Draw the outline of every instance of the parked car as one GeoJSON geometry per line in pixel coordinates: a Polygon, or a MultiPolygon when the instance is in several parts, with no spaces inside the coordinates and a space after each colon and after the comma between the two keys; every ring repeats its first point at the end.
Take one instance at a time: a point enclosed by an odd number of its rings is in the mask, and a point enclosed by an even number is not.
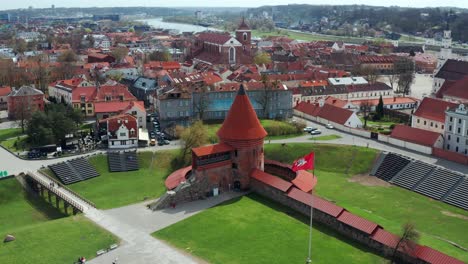
{"type": "Polygon", "coordinates": [[[309,133],[312,135],[318,135],[322,133],[320,130],[317,129],[312,131],[309,133]]]}
{"type": "Polygon", "coordinates": [[[155,146],[156,144],[156,140],[155,139],[151,139],[150,142],[150,146],[155,146]]]}
{"type": "Polygon", "coordinates": [[[334,126],[330,124],[326,124],[326,128],[330,129],[334,129],[334,126]]]}
{"type": "Polygon", "coordinates": [[[317,128],[313,127],[305,127],[304,130],[304,132],[309,132],[310,133],[312,131],[317,130],[317,128]]]}

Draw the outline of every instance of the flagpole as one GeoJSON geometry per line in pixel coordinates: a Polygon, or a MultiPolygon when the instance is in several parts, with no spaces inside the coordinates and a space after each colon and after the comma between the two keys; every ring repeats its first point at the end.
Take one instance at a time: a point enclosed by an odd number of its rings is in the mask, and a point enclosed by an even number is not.
{"type": "MultiPolygon", "coordinates": [[[[310,217],[309,236],[308,256],[308,257],[306,261],[306,264],[310,264],[312,261],[311,256],[312,258],[312,235],[313,217],[313,188],[312,190],[311,201],[310,217]]],[[[315,177],[315,155],[314,153],[314,158],[313,177],[315,177]]],[[[312,179],[313,181],[313,178],[312,179]]]]}

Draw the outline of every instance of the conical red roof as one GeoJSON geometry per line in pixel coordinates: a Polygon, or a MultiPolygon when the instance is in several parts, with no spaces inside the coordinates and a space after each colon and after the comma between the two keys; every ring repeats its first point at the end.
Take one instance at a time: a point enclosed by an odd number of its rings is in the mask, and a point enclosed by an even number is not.
{"type": "Polygon", "coordinates": [[[260,123],[249,99],[244,89],[243,85],[241,85],[237,95],[221,127],[217,133],[218,137],[222,140],[249,140],[262,139],[266,137],[267,133],[260,123]]]}

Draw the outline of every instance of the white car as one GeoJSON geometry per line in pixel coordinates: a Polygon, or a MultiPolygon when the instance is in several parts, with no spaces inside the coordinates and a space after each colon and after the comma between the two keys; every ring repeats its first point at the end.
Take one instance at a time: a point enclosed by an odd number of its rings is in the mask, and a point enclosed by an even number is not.
{"type": "Polygon", "coordinates": [[[314,128],[310,127],[306,127],[302,130],[305,132],[310,132],[314,130],[314,128]]]}
{"type": "Polygon", "coordinates": [[[330,124],[326,124],[326,128],[330,129],[334,129],[334,126],[330,124]]]}

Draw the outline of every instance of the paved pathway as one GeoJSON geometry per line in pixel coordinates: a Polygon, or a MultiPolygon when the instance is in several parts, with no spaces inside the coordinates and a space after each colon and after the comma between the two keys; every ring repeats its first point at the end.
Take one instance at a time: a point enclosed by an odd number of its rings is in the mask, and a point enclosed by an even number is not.
{"type": "Polygon", "coordinates": [[[104,254],[89,261],[90,264],[110,263],[118,257],[118,263],[133,263],[137,264],[154,263],[205,263],[205,262],[171,247],[151,236],[150,234],[165,227],[173,224],[200,212],[215,205],[230,199],[243,195],[245,193],[227,193],[220,196],[200,201],[183,204],[173,209],[169,209],[157,211],[152,211],[146,208],[146,204],[150,203],[150,201],[105,211],[100,211],[96,209],[91,209],[87,211],[85,215],[90,219],[117,236],[122,240],[122,245],[116,249],[104,254]]]}

